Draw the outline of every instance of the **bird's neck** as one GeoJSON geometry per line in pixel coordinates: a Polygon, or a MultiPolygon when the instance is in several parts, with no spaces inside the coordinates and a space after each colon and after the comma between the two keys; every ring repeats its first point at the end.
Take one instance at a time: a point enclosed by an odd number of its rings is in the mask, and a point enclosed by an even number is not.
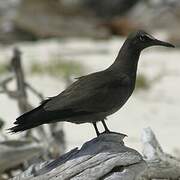
{"type": "Polygon", "coordinates": [[[127,41],[125,41],[125,42],[120,50],[118,55],[115,61],[109,68],[110,69],[116,70],[120,72],[125,73],[128,75],[132,76],[136,76],[137,67],[140,54],[140,50],[139,50],[135,48],[127,41]]]}

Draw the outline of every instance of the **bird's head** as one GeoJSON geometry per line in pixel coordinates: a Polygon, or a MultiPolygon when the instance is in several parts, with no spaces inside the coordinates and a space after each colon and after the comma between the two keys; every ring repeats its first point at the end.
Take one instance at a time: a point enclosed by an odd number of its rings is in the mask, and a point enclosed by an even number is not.
{"type": "Polygon", "coordinates": [[[145,32],[146,31],[139,30],[139,31],[131,33],[128,38],[129,43],[134,47],[132,48],[135,48],[141,51],[142,50],[148,47],[153,46],[160,46],[171,47],[175,47],[175,46],[167,42],[161,41],[155,38],[151,35],[145,32]]]}

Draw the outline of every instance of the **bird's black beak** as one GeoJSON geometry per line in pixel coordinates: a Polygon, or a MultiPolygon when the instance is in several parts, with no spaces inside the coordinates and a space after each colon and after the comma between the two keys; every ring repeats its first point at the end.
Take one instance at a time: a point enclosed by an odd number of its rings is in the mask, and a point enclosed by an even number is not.
{"type": "Polygon", "coordinates": [[[167,42],[161,41],[157,39],[154,39],[153,41],[153,45],[162,46],[174,48],[175,46],[174,45],[167,42]]]}

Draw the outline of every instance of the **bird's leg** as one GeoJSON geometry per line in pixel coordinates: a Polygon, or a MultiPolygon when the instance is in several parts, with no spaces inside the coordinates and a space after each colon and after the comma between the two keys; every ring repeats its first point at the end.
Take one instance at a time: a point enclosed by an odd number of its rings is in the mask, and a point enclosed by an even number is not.
{"type": "Polygon", "coordinates": [[[97,127],[96,122],[94,122],[92,123],[95,129],[97,136],[101,135],[100,134],[97,127]]]}
{"type": "Polygon", "coordinates": [[[104,127],[105,131],[104,133],[110,133],[111,132],[108,128],[104,120],[101,121],[104,127]]]}

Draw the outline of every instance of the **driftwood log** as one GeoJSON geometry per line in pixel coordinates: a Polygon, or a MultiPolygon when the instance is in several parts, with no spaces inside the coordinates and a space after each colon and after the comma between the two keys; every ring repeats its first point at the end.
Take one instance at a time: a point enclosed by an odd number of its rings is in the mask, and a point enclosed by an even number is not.
{"type": "Polygon", "coordinates": [[[67,153],[55,160],[33,165],[26,170],[25,172],[14,178],[14,180],[54,180],[56,179],[67,180],[71,179],[76,180],[94,180],[98,179],[103,180],[150,180],[154,179],[169,180],[167,179],[180,180],[180,160],[165,153],[163,151],[153,132],[150,128],[144,129],[142,134],[143,152],[143,157],[135,150],[125,146],[123,140],[126,135],[114,133],[110,134],[102,134],[98,137],[91,140],[85,143],[80,150],[76,148],[67,153]]]}
{"type": "MultiPolygon", "coordinates": [[[[44,128],[44,126],[40,126],[32,130],[27,131],[21,135],[19,139],[12,141],[8,140],[6,136],[2,133],[0,133],[0,179],[2,173],[6,172],[6,174],[10,174],[11,169],[18,169],[19,166],[22,166],[21,170],[31,165],[31,162],[37,159],[35,155],[39,152],[39,147],[41,150],[41,160],[48,160],[53,158],[57,158],[59,155],[64,153],[65,147],[65,138],[62,123],[58,123],[57,125],[52,125],[46,126],[49,128],[44,128]],[[21,164],[27,162],[23,166],[21,164]],[[23,144],[21,139],[24,139],[23,144]],[[14,148],[14,153],[12,152],[14,148]],[[34,141],[30,142],[29,140],[34,141]]],[[[26,81],[25,75],[22,64],[21,53],[17,48],[15,48],[9,65],[7,69],[7,73],[4,77],[0,77],[0,93],[4,93],[10,98],[16,100],[18,105],[20,114],[21,114],[32,109],[33,107],[28,100],[28,95],[27,90],[31,91],[35,95],[42,101],[44,99],[42,94],[39,92],[31,85],[26,81]],[[9,89],[9,83],[15,80],[16,88],[13,90],[9,89]]]]}
{"type": "Polygon", "coordinates": [[[44,148],[42,144],[38,144],[34,142],[31,142],[27,140],[8,140],[0,142],[0,173],[2,173],[6,170],[12,168],[13,168],[31,159],[39,154],[41,154],[44,148]]]}
{"type": "Polygon", "coordinates": [[[145,128],[147,129],[144,129],[142,134],[143,152],[144,158],[147,163],[148,167],[144,173],[142,175],[143,178],[146,179],[171,179],[176,180],[180,179],[180,159],[179,159],[168,154],[164,152],[163,151],[153,132],[150,128],[145,128]]]}
{"type": "Polygon", "coordinates": [[[29,179],[38,180],[60,179],[63,180],[73,179],[84,180],[84,179],[89,180],[103,179],[108,180],[118,179],[123,180],[130,180],[137,179],[140,175],[146,168],[146,164],[141,155],[135,150],[125,146],[123,140],[126,135],[113,133],[111,134],[103,134],[98,137],[91,140],[83,145],[80,150],[76,148],[62,156],[60,158],[48,163],[40,164],[30,168],[22,174],[14,178],[14,180],[24,179],[29,180],[29,179]]]}

